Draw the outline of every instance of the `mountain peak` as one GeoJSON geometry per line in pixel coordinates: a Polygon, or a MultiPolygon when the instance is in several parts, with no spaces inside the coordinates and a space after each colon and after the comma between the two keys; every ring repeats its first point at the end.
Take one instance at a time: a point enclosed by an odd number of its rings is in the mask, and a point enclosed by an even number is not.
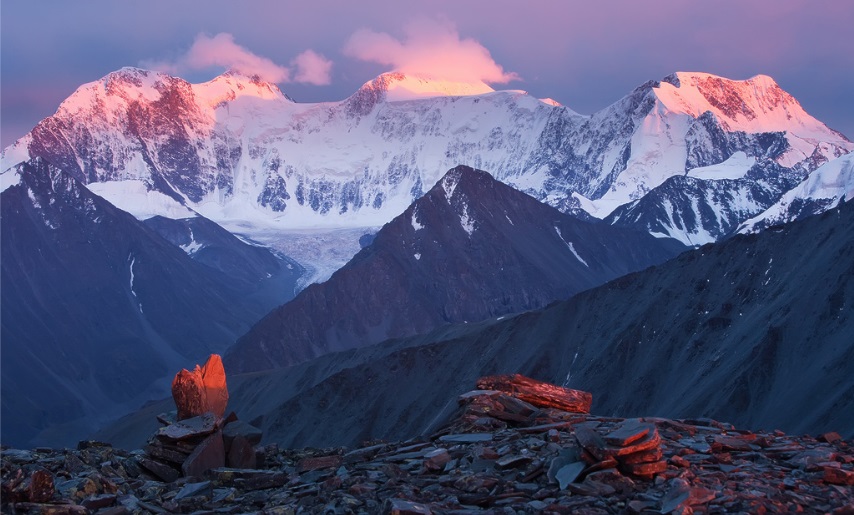
{"type": "Polygon", "coordinates": [[[433,97],[450,96],[463,96],[476,95],[493,92],[493,88],[481,81],[471,82],[465,82],[442,79],[425,75],[413,74],[406,74],[398,72],[388,72],[381,75],[361,87],[384,93],[385,101],[399,101],[433,97]]]}
{"type": "Polygon", "coordinates": [[[807,137],[828,136],[838,136],[823,124],[805,112],[797,100],[781,88],[774,79],[766,75],[757,75],[745,80],[735,80],[701,72],[677,72],[664,78],[657,86],[653,86],[653,91],[658,100],[671,112],[687,114],[696,118],[708,111],[715,115],[725,129],[732,131],[742,131],[750,133],[791,131],[807,137]]]}
{"type": "Polygon", "coordinates": [[[489,173],[481,170],[475,169],[465,165],[458,165],[447,172],[437,183],[432,190],[438,193],[443,192],[445,197],[450,201],[453,197],[455,192],[460,184],[464,183],[463,190],[468,190],[478,184],[496,181],[489,173]]]}
{"type": "Polygon", "coordinates": [[[124,67],[109,73],[97,82],[82,86],[78,91],[84,89],[88,86],[100,83],[107,94],[123,96],[128,95],[130,91],[134,91],[139,95],[154,100],[160,97],[160,92],[163,84],[180,82],[189,85],[186,81],[163,72],[150,70],[134,67],[124,67]]]}
{"type": "Polygon", "coordinates": [[[194,90],[197,96],[203,98],[212,106],[244,96],[253,97],[265,100],[285,100],[292,102],[283,93],[276,84],[263,80],[258,74],[247,74],[235,69],[231,69],[207,82],[194,85],[194,90]]]}
{"type": "Polygon", "coordinates": [[[181,78],[172,76],[164,72],[149,70],[133,67],[124,67],[105,76],[100,82],[108,95],[116,95],[128,98],[144,98],[151,101],[159,99],[166,88],[178,87],[186,91],[192,90],[194,95],[213,107],[225,101],[230,101],[243,96],[254,97],[267,100],[281,100],[287,98],[275,84],[263,80],[259,75],[247,74],[233,68],[207,82],[192,84],[181,78]]]}
{"type": "Polygon", "coordinates": [[[294,364],[327,352],[371,344],[408,334],[426,333],[444,324],[479,320],[540,307],[629,272],[666,260],[684,249],[678,243],[602,224],[583,222],[497,180],[487,172],[460,165],[451,169],[426,193],[380,229],[373,240],[325,282],[308,287],[295,298],[266,317],[230,349],[225,362],[232,370],[247,371],[294,364]],[[352,302],[353,292],[359,292],[360,302],[352,302]]]}

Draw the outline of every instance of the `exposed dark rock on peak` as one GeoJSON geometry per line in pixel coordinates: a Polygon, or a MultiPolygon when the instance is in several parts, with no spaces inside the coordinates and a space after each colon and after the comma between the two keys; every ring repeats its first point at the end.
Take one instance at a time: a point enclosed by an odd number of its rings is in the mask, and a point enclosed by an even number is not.
{"type": "Polygon", "coordinates": [[[668,75],[661,80],[661,82],[665,82],[671,84],[676,87],[680,87],[680,83],[678,75],[675,73],[668,75]]]}

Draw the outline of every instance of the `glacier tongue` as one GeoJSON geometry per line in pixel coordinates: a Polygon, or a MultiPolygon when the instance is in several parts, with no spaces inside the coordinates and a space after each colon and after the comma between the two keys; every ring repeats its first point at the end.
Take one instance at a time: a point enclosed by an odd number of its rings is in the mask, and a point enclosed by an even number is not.
{"type": "Polygon", "coordinates": [[[362,227],[360,228],[325,229],[317,228],[313,229],[271,230],[253,232],[250,243],[261,244],[290,257],[306,269],[306,273],[299,279],[297,286],[298,291],[313,283],[324,282],[337,270],[350,260],[362,247],[360,240],[366,235],[374,235],[380,227],[362,227]]]}

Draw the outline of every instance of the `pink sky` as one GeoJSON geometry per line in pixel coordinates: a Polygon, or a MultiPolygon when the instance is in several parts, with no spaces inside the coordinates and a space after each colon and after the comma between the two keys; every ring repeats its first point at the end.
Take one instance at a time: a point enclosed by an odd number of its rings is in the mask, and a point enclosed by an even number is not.
{"type": "Polygon", "coordinates": [[[573,2],[536,0],[521,2],[490,0],[412,2],[386,1],[343,2],[327,0],[288,4],[272,0],[225,1],[221,0],[124,2],[90,0],[86,2],[53,2],[49,8],[29,2],[4,2],[0,8],[0,142],[4,148],[50,114],[80,84],[93,81],[123,66],[159,65],[193,82],[209,80],[229,66],[250,68],[279,83],[282,90],[298,101],[341,100],[384,70],[401,69],[485,80],[497,88],[525,89],[537,97],[551,97],[587,115],[616,101],[641,83],[679,71],[704,71],[740,80],[760,73],[772,76],[819,119],[854,139],[854,34],[854,1],[805,0],[686,2],[682,0],[573,2]]]}

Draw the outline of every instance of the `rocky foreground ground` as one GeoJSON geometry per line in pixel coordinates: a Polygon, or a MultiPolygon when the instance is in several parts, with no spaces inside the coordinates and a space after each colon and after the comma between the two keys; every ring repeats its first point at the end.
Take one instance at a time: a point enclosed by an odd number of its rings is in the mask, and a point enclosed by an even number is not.
{"type": "Polygon", "coordinates": [[[2,513],[93,513],[114,515],[128,513],[391,513],[395,514],[460,513],[819,513],[854,514],[854,447],[833,432],[815,437],[739,429],[713,420],[623,419],[589,415],[590,395],[534,382],[516,375],[478,381],[479,389],[462,395],[458,414],[438,433],[402,442],[368,442],[361,448],[282,450],[275,445],[257,446],[261,433],[231,416],[221,420],[211,416],[179,422],[163,417],[164,426],[145,449],[127,452],[99,442],[81,442],[77,449],[2,450],[2,513]]]}

